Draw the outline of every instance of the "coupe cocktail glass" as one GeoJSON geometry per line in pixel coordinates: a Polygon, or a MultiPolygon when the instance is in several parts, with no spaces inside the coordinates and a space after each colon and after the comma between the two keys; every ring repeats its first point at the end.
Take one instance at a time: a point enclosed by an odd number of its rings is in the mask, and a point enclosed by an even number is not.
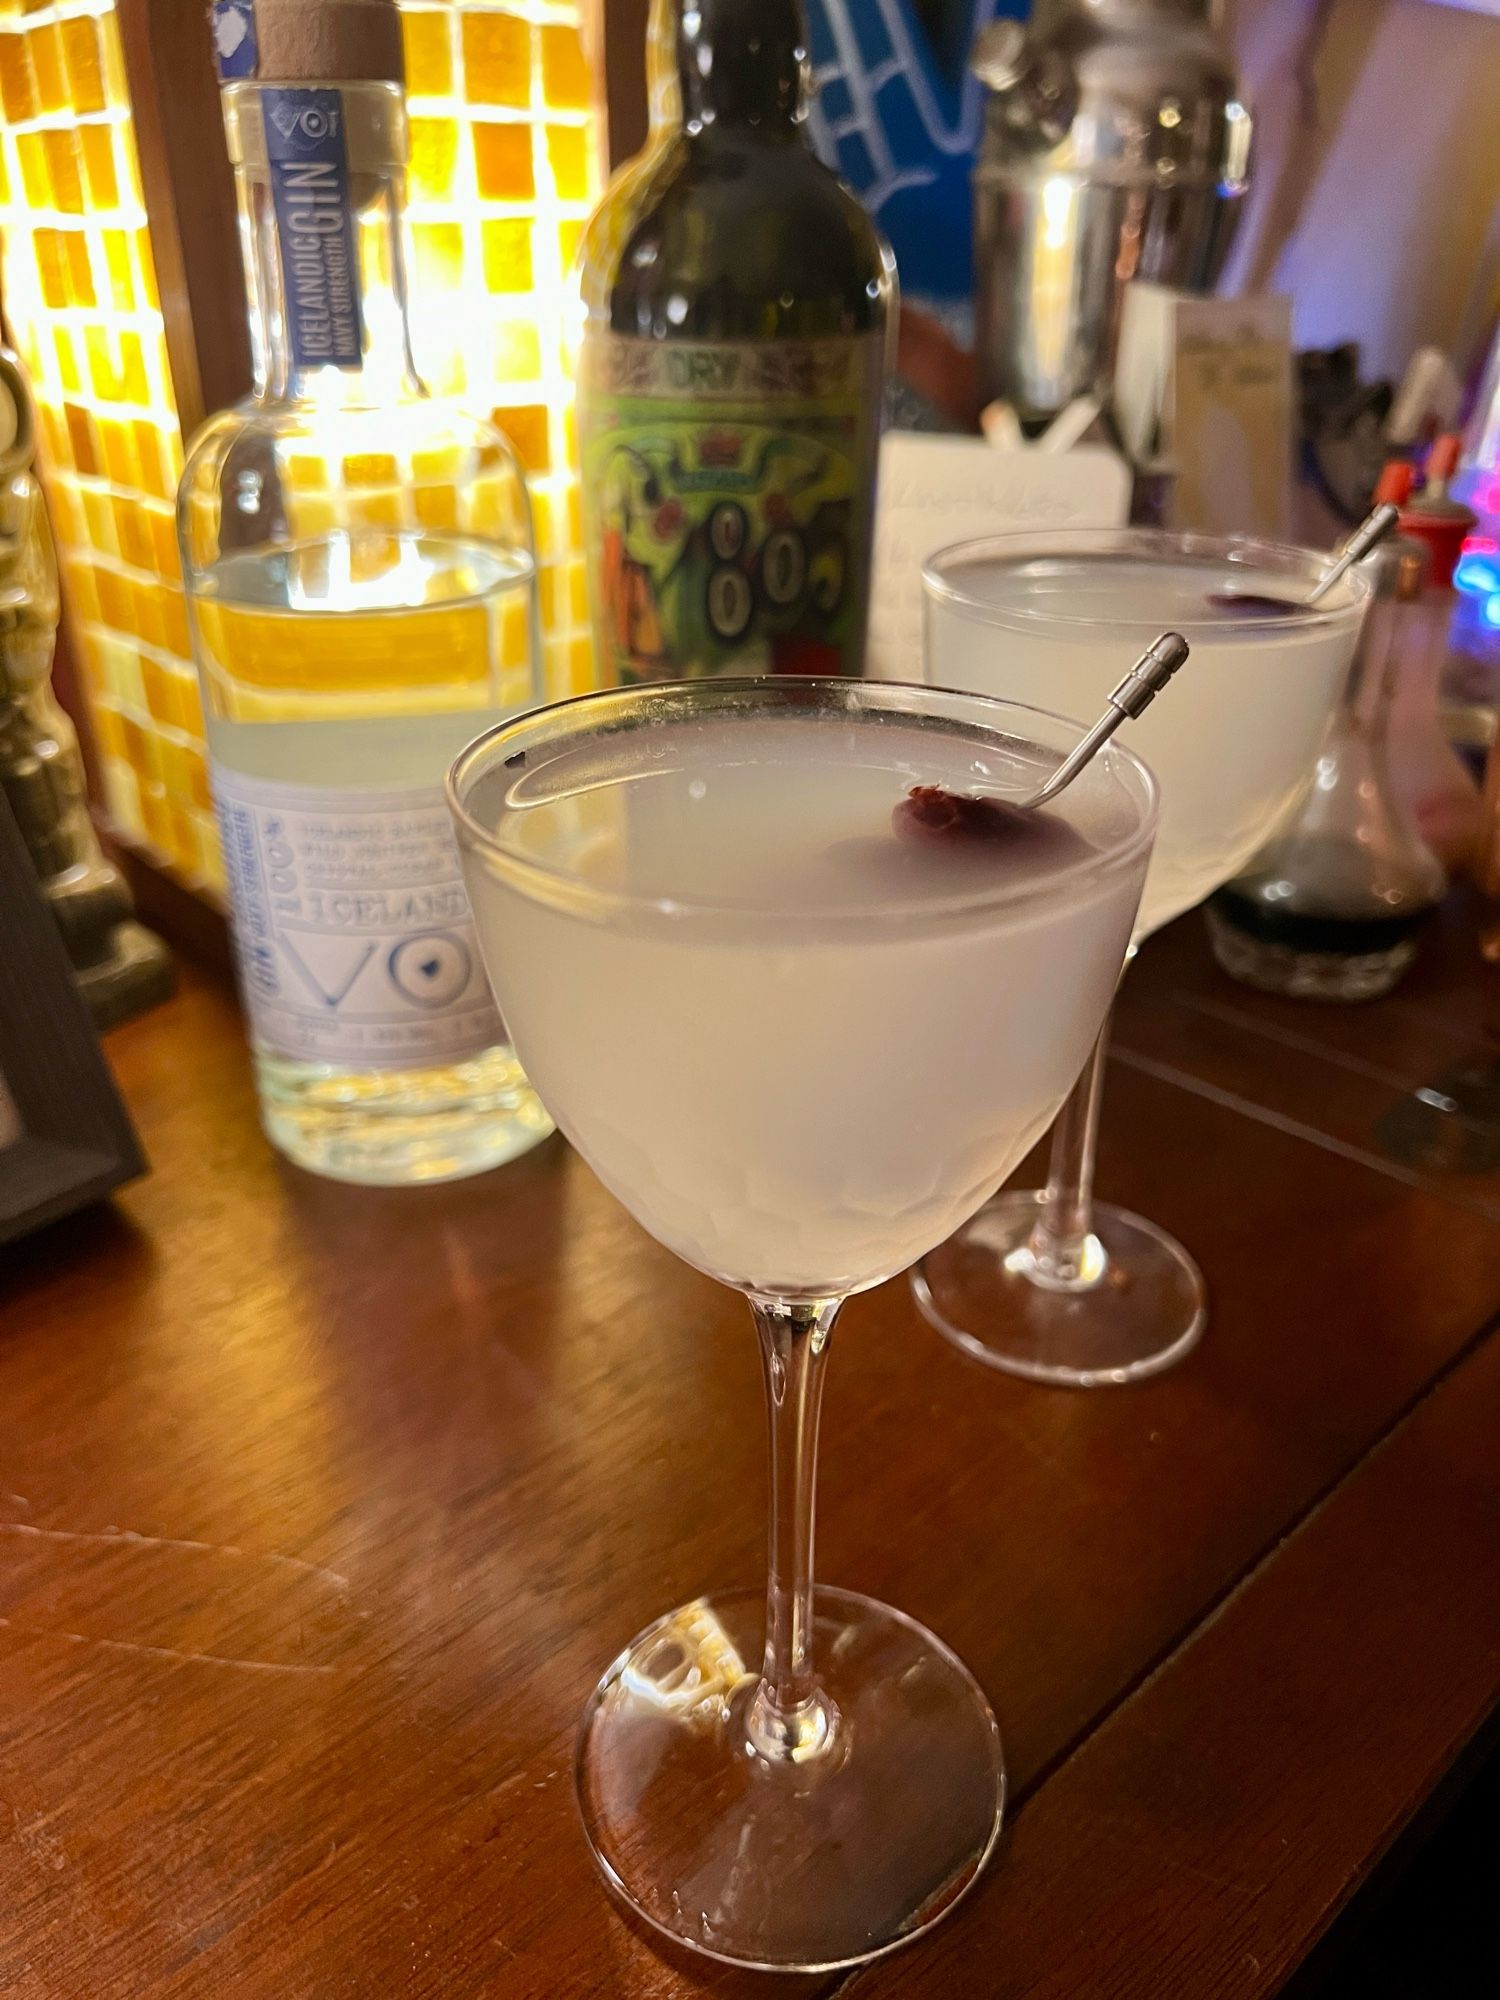
{"type": "MultiPolygon", "coordinates": [[[[1186,636],[1192,657],[1166,697],[1130,728],[1131,747],[1147,760],[1162,786],[1161,819],[1135,934],[1138,941],[1189,908],[1240,870],[1307,782],[1351,662],[1369,591],[1367,578],[1350,571],[1315,608],[1303,603],[1331,560],[1312,551],[1243,538],[1123,529],[1006,535],[962,544],[937,554],[925,565],[925,675],[932,684],[1031,702],[1086,720],[1097,713],[1125,658],[1166,626],[1186,636]]],[[[1102,1035],[1057,1123],[1046,1189],[1002,1194],[913,1270],[913,1291],[926,1318],[971,1355],[1015,1374],[1078,1387],[1123,1382],[1153,1374],[1187,1353],[1204,1327],[1207,1291],[1197,1265],[1171,1236],[1145,1218],[1093,1201],[1092,1185],[1106,1038],[1102,1035]]]]}
{"type": "Polygon", "coordinates": [[[815,1452],[828,1342],[843,1299],[892,1275],[940,1241],[989,1197],[1054,1115],[1099,1031],[1132,929],[1155,820],[1154,782],[1131,753],[1111,746],[1016,840],[926,843],[897,836],[892,817],[914,786],[1019,798],[1079,741],[1078,726],[1009,704],[919,687],[771,679],[669,683],[587,696],[492,730],[455,764],[449,786],[470,897],[496,994],[530,1076],[565,1134],[644,1227],[691,1265],[747,1295],[760,1339],[771,1427],[770,1561],[767,1591],[704,1596],[648,1626],[609,1667],[586,1709],[576,1768],[584,1824],[606,1881],[644,1917],[676,1940],[731,1963],[822,1971],[881,1954],[934,1922],[975,1878],[997,1836],[1004,1789],[998,1733],[984,1694],[950,1650],[899,1611],[812,1582],[815,1452]]]}

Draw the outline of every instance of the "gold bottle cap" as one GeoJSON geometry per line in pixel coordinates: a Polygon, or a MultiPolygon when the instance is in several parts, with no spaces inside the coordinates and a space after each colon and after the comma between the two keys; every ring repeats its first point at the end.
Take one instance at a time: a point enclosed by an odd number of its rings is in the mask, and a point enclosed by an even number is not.
{"type": "Polygon", "coordinates": [[[222,79],[287,84],[330,84],[368,81],[404,84],[405,75],[401,25],[396,0],[214,0],[208,11],[222,79]]]}

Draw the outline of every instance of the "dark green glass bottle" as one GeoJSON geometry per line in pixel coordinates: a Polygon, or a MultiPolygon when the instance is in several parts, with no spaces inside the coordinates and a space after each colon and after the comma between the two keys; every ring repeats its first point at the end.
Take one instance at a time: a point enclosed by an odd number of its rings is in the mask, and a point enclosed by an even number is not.
{"type": "Polygon", "coordinates": [[[895,287],[892,253],[855,196],[812,154],[805,125],[809,66],[800,0],[656,0],[652,29],[653,135],[644,152],[617,176],[587,231],[582,272],[587,321],[579,365],[580,436],[591,589],[600,678],[625,681],[732,672],[859,674],[863,665],[879,420],[895,287]]]}

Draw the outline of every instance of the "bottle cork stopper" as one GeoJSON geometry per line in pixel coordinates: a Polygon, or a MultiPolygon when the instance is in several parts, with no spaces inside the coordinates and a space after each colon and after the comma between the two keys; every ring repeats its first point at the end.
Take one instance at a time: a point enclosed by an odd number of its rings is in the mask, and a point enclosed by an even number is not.
{"type": "MultiPolygon", "coordinates": [[[[318,84],[370,81],[404,84],[405,75],[401,25],[396,0],[253,0],[253,29],[256,48],[254,78],[261,83],[318,84]]],[[[213,7],[210,15],[216,22],[221,9],[213,7]]]]}

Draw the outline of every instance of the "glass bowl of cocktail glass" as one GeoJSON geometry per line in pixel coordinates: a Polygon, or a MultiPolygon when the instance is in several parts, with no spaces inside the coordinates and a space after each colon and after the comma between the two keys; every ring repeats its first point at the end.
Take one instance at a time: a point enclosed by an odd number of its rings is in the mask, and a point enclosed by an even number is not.
{"type": "Polygon", "coordinates": [[[448,783],[466,882],[494,992],[529,1076],[567,1137],[646,1230],[691,1265],[748,1296],[760,1342],[770,1423],[770,1559],[767,1591],[704,1595],[644,1628],[606,1671],[586,1708],[576,1768],[584,1827],[607,1885],[676,1942],[735,1965],[825,1971],[891,1950],[937,1920],[975,1879],[998,1834],[1004,1786],[998,1731],[983,1692],[947,1647],[899,1611],[812,1582],[814,1460],[828,1340],[843,1299],[901,1271],[985,1201],[1048,1125],[1098,1034],[1132,930],[1155,822],[1155,783],[1133,754],[1110,744],[1011,843],[906,836],[914,788],[1001,802],[1027,798],[1087,732],[1036,710],[917,686],[769,679],[666,683],[586,696],[502,725],[460,756],[448,783]]]}
{"type": "MultiPolygon", "coordinates": [[[[1008,534],[962,544],[934,555],[924,567],[926,678],[933,684],[1039,703],[1064,714],[1092,715],[1131,644],[1168,625],[1186,636],[1194,658],[1172,693],[1132,730],[1131,745],[1152,767],[1163,791],[1160,825],[1136,930],[1137,943],[1234,876],[1305,787],[1349,669],[1369,594],[1368,578],[1346,566],[1325,590],[1339,556],[1241,537],[1119,529],[1008,534]]],[[[1121,1383],[1155,1374],[1189,1352],[1206,1322],[1206,1286],[1195,1262],[1170,1234],[1145,1218],[1094,1200],[1092,1182],[1104,1062],[1103,1034],[1056,1123],[1046,1188],[1002,1193],[912,1271],[913,1294],[927,1319],[973,1358],[1030,1379],[1074,1387],[1121,1383]]],[[[1360,531],[1364,548],[1386,524],[1360,531]]]]}

